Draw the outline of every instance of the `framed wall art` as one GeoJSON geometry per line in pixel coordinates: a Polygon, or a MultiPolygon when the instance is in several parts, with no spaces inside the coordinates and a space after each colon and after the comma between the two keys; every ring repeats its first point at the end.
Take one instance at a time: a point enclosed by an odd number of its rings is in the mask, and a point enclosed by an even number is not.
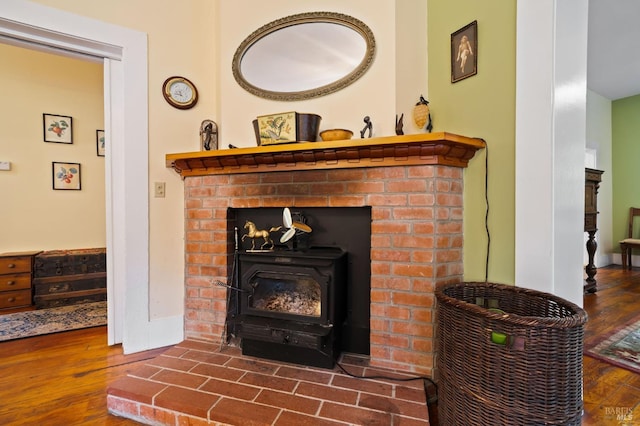
{"type": "Polygon", "coordinates": [[[56,162],[52,162],[52,174],[53,190],[81,190],[81,167],[80,163],[56,162]]]}
{"type": "Polygon", "coordinates": [[[257,117],[258,126],[258,130],[260,138],[260,145],[266,145],[295,142],[297,137],[296,118],[296,112],[286,112],[277,114],[267,115],[257,117]]]}
{"type": "Polygon", "coordinates": [[[478,41],[477,36],[477,21],[474,21],[451,34],[451,81],[454,83],[477,74],[478,41]]]}
{"type": "Polygon", "coordinates": [[[73,144],[72,133],[72,117],[43,113],[43,127],[44,141],[47,142],[73,144]]]}
{"type": "Polygon", "coordinates": [[[105,155],[105,134],[104,130],[96,130],[96,142],[97,156],[100,156],[104,157],[105,155]]]}

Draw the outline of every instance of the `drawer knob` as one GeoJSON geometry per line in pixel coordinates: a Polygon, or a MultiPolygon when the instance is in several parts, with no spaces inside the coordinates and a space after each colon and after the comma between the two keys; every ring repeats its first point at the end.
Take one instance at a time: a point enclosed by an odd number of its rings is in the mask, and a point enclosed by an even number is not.
{"type": "Polygon", "coordinates": [[[10,297],[9,299],[8,297],[8,302],[14,302],[16,299],[14,297],[10,297]]]}
{"type": "Polygon", "coordinates": [[[8,264],[7,267],[11,269],[16,267],[16,265],[12,263],[8,264]]]}
{"type": "Polygon", "coordinates": [[[12,286],[10,285],[15,285],[16,281],[12,280],[10,281],[9,282],[8,280],[7,285],[12,286]]]}

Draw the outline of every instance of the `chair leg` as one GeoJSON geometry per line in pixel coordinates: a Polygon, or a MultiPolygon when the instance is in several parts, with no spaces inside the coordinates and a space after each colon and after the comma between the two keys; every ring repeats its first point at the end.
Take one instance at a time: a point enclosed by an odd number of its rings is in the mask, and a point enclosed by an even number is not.
{"type": "Polygon", "coordinates": [[[626,270],[627,268],[627,247],[625,246],[621,246],[621,252],[622,264],[623,270],[626,270]]]}

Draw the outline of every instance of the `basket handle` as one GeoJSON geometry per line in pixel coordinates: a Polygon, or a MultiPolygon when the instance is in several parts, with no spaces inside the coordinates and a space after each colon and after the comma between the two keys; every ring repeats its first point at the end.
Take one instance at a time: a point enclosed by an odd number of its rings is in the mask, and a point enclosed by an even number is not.
{"type": "Polygon", "coordinates": [[[490,341],[496,344],[507,347],[511,349],[522,351],[525,350],[525,339],[523,336],[513,335],[509,335],[505,333],[497,331],[492,330],[490,334],[490,341]]]}

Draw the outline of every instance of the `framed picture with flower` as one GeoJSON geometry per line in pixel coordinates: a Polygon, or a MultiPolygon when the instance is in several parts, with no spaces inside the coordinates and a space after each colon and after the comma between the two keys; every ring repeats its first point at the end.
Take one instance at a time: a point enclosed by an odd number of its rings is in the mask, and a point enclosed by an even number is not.
{"type": "Polygon", "coordinates": [[[53,190],[81,190],[81,167],[80,163],[56,162],[52,162],[52,174],[53,190]]]}
{"type": "Polygon", "coordinates": [[[72,117],[43,113],[43,126],[44,142],[73,144],[72,133],[72,117]]]}
{"type": "Polygon", "coordinates": [[[97,156],[101,156],[104,157],[105,155],[105,134],[104,130],[96,130],[96,138],[97,156]]]}

